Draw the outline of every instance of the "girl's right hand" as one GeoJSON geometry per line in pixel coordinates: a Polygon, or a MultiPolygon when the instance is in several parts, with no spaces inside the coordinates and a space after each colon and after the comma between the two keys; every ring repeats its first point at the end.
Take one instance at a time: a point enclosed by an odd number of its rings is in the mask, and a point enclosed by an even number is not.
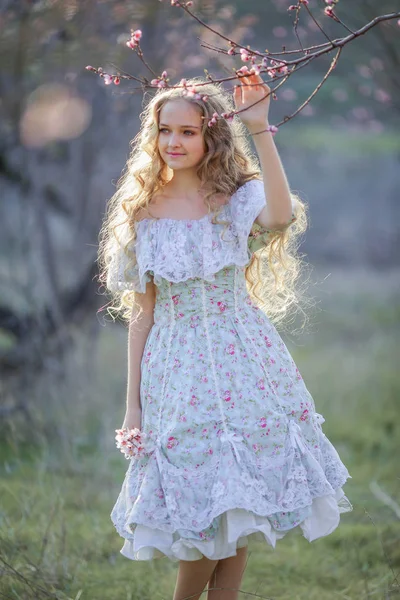
{"type": "Polygon", "coordinates": [[[137,428],[137,429],[141,430],[141,419],[142,411],[140,407],[133,408],[127,408],[122,426],[122,429],[126,428],[131,429],[137,428]]]}

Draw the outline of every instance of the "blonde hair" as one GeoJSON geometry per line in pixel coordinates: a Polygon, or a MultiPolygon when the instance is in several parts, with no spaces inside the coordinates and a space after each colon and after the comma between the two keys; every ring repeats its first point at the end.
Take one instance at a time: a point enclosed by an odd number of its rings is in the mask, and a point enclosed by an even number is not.
{"type": "MultiPolygon", "coordinates": [[[[210,83],[199,77],[187,81],[188,86],[196,86],[202,97],[183,96],[183,88],[159,89],[148,103],[141,115],[141,129],[131,143],[131,151],[115,192],[107,204],[105,217],[99,235],[98,263],[99,267],[99,282],[107,285],[108,270],[112,255],[116,250],[116,241],[122,239],[117,230],[129,232],[124,237],[124,250],[128,258],[125,276],[129,281],[129,269],[136,264],[136,255],[130,248],[136,238],[135,223],[138,213],[143,209],[148,210],[151,199],[155,193],[168,183],[172,173],[158,152],[159,118],[161,108],[169,101],[183,97],[187,101],[197,106],[203,118],[202,133],[206,150],[205,154],[197,168],[197,174],[200,179],[206,205],[209,212],[214,211],[212,223],[230,223],[217,220],[222,208],[214,205],[212,199],[215,194],[223,194],[229,197],[241,186],[252,179],[262,179],[257,159],[251,151],[244,126],[237,116],[229,122],[225,118],[220,119],[211,127],[207,126],[214,113],[228,113],[234,109],[230,95],[218,84],[210,83]]],[[[295,287],[303,266],[302,258],[297,253],[299,237],[307,228],[306,206],[295,193],[291,193],[295,221],[289,226],[273,232],[268,231],[266,243],[253,254],[245,272],[249,293],[255,302],[267,315],[276,326],[282,324],[290,309],[300,307],[300,290],[295,287]]],[[[113,301],[107,310],[109,314],[119,316],[125,321],[138,319],[142,310],[136,299],[136,291],[129,289],[113,292],[113,301]]],[[[255,235],[263,233],[256,223],[252,230],[255,235]]]]}

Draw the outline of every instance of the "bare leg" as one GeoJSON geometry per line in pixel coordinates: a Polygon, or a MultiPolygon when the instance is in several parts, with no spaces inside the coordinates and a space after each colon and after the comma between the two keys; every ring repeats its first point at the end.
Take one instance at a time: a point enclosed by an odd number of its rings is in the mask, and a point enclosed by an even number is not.
{"type": "Polygon", "coordinates": [[[211,560],[205,557],[201,559],[193,561],[180,560],[176,584],[174,593],[173,600],[199,600],[200,597],[218,562],[218,560],[211,560]]]}
{"type": "Polygon", "coordinates": [[[247,553],[247,546],[237,549],[237,555],[219,560],[214,572],[211,577],[208,586],[207,600],[238,600],[239,596],[238,590],[239,590],[246,565],[247,553]],[[224,588],[214,590],[211,588],[224,588]]]}

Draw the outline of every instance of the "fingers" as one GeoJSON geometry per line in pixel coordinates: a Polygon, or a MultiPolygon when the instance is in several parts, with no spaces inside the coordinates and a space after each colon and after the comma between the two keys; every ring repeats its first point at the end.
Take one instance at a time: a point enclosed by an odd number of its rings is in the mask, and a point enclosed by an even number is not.
{"type": "Polygon", "coordinates": [[[234,99],[237,105],[239,105],[243,103],[242,86],[241,84],[237,85],[236,85],[234,89],[234,99]]]}

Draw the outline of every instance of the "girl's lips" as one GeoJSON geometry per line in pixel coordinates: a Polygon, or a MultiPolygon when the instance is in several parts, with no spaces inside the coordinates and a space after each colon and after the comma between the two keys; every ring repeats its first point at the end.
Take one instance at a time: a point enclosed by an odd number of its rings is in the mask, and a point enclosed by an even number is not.
{"type": "Polygon", "coordinates": [[[172,153],[168,152],[167,154],[171,155],[172,156],[182,156],[185,154],[177,153],[172,153]]]}

